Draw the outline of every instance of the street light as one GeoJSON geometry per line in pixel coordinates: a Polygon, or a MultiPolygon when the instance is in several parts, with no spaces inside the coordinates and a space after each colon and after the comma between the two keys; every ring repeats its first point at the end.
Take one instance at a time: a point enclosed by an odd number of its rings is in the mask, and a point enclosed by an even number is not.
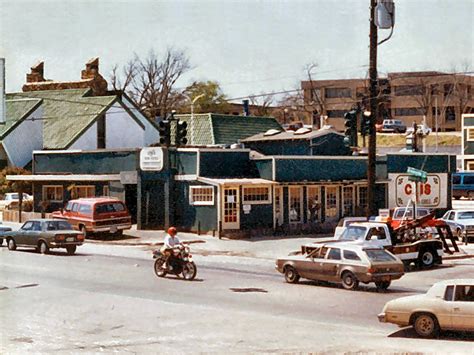
{"type": "Polygon", "coordinates": [[[185,94],[183,94],[191,103],[191,140],[190,144],[194,145],[195,141],[194,136],[195,136],[194,123],[194,105],[197,100],[205,96],[204,92],[203,94],[201,94],[192,99],[191,98],[191,97],[185,94]]]}

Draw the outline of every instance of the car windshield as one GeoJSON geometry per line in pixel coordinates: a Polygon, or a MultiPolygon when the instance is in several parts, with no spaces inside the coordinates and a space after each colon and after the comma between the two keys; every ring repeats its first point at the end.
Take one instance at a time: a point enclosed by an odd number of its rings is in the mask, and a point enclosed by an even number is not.
{"type": "Polygon", "coordinates": [[[465,212],[462,212],[458,213],[458,218],[459,220],[470,219],[474,219],[474,211],[469,211],[465,212]]]}
{"type": "Polygon", "coordinates": [[[73,229],[71,225],[66,221],[48,221],[46,224],[46,230],[50,231],[57,230],[71,230],[73,229]]]}
{"type": "Polygon", "coordinates": [[[356,226],[352,225],[345,229],[340,238],[342,240],[358,240],[363,239],[366,234],[366,227],[360,226],[356,226]]]}
{"type": "Polygon", "coordinates": [[[366,253],[368,257],[371,261],[378,262],[391,261],[395,261],[396,259],[391,255],[384,250],[374,249],[372,250],[365,250],[366,253]]]}

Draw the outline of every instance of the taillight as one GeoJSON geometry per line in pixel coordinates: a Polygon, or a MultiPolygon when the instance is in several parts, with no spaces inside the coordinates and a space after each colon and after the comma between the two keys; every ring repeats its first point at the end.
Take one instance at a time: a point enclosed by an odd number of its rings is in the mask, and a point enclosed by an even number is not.
{"type": "Polygon", "coordinates": [[[56,241],[63,241],[65,240],[65,236],[63,235],[56,235],[55,237],[56,241]]]}
{"type": "Polygon", "coordinates": [[[376,269],[372,267],[368,268],[367,272],[370,273],[375,273],[376,271],[376,269]]]}
{"type": "Polygon", "coordinates": [[[84,239],[84,235],[82,234],[78,234],[76,237],[78,241],[83,241],[84,239]]]}

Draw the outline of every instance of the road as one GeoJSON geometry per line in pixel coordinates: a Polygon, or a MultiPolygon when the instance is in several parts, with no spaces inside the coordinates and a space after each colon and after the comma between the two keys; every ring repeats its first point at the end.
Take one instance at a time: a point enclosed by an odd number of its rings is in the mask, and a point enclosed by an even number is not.
{"type": "Polygon", "coordinates": [[[411,272],[398,281],[386,292],[378,292],[372,287],[364,287],[357,291],[347,291],[338,286],[320,285],[310,282],[293,285],[284,283],[282,276],[275,272],[271,260],[251,260],[247,258],[219,258],[196,256],[198,267],[198,279],[191,283],[171,277],[162,280],[154,276],[149,253],[139,248],[85,244],[73,257],[60,252],[49,255],[41,255],[28,251],[11,252],[5,247],[0,248],[1,271],[0,276],[0,311],[1,353],[50,352],[167,352],[326,352],[406,352],[473,353],[474,335],[445,333],[439,340],[418,340],[411,330],[400,330],[394,325],[378,323],[376,316],[389,299],[426,291],[434,281],[474,274],[473,260],[463,260],[429,271],[411,272]]]}

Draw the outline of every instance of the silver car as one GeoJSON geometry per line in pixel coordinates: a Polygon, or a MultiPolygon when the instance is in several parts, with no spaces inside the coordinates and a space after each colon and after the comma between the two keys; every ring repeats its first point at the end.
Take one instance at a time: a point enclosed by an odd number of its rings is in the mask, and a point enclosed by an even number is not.
{"type": "Polygon", "coordinates": [[[469,238],[474,238],[474,210],[448,210],[445,214],[441,219],[449,225],[453,234],[459,238],[457,239],[463,240],[467,244],[469,238]]]}

